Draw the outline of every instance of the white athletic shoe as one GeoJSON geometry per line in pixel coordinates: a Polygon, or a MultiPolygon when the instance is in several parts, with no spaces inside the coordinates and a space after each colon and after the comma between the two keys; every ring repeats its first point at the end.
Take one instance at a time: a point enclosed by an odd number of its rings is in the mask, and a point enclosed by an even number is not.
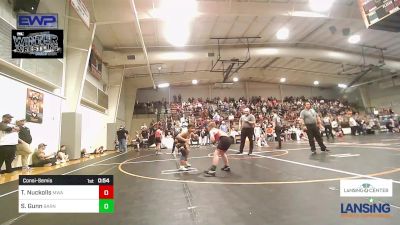
{"type": "Polygon", "coordinates": [[[30,171],[32,170],[32,168],[28,166],[25,166],[21,168],[23,169],[21,170],[30,171]]]}
{"type": "Polygon", "coordinates": [[[189,171],[189,169],[184,166],[180,166],[179,171],[189,171]]]}
{"type": "Polygon", "coordinates": [[[187,168],[192,166],[191,165],[191,164],[187,162],[185,167],[187,168]]]}

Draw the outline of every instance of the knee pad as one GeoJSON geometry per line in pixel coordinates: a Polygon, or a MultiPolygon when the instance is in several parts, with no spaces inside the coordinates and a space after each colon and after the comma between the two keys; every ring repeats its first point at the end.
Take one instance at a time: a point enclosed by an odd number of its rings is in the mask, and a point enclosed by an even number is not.
{"type": "Polygon", "coordinates": [[[182,148],[179,148],[179,150],[181,153],[181,157],[180,158],[181,160],[185,160],[186,162],[187,158],[187,154],[188,156],[187,151],[184,147],[180,147],[182,148]]]}
{"type": "Polygon", "coordinates": [[[186,154],[182,153],[180,157],[180,160],[183,161],[187,161],[187,157],[186,154]]]}

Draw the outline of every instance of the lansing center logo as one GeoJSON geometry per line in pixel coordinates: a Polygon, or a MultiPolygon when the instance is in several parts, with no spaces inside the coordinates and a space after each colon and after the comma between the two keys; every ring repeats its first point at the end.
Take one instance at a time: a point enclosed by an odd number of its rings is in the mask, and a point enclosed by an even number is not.
{"type": "Polygon", "coordinates": [[[368,195],[368,194],[383,193],[387,193],[389,192],[389,188],[377,188],[372,185],[373,184],[367,183],[363,183],[362,185],[356,188],[346,188],[344,189],[344,193],[364,193],[368,195]]]}
{"type": "Polygon", "coordinates": [[[345,218],[364,217],[386,218],[388,218],[393,217],[389,214],[391,210],[389,203],[348,203],[346,204],[342,203],[341,206],[341,216],[345,218]]]}
{"type": "Polygon", "coordinates": [[[392,217],[391,213],[391,205],[386,202],[374,202],[373,197],[393,197],[393,187],[392,180],[382,179],[344,179],[340,181],[340,197],[367,197],[370,201],[367,203],[341,203],[340,213],[342,218],[388,218],[392,217]]]}
{"type": "Polygon", "coordinates": [[[343,197],[393,197],[393,191],[392,180],[377,180],[359,179],[354,180],[340,180],[340,196],[343,197]]]}

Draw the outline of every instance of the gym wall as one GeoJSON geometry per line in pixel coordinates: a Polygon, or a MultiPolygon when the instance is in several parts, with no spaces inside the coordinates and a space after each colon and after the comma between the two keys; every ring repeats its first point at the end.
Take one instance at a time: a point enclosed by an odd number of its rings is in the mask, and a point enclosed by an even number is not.
{"type": "Polygon", "coordinates": [[[367,91],[370,101],[371,107],[386,108],[392,107],[392,109],[395,113],[399,113],[400,111],[400,78],[396,78],[398,79],[388,80],[388,81],[377,84],[368,85],[367,87],[367,91]]]}
{"type": "Polygon", "coordinates": [[[49,154],[58,150],[60,143],[60,120],[62,99],[56,96],[34,88],[27,85],[4,76],[0,75],[0,101],[2,106],[0,109],[0,116],[4,114],[8,113],[14,116],[12,123],[15,123],[16,120],[25,118],[26,109],[27,89],[29,88],[44,94],[43,104],[44,102],[43,111],[43,120],[41,124],[35,123],[26,123],[26,126],[30,128],[33,141],[30,147],[36,148],[40,143],[44,143],[48,145],[45,153],[49,154]]]}
{"type": "Polygon", "coordinates": [[[82,115],[82,132],[81,147],[86,148],[87,152],[91,153],[97,148],[101,146],[106,147],[107,133],[107,115],[103,113],[96,111],[85,106],[80,106],[80,112],[82,115]]]}
{"type": "MultiPolygon", "coordinates": [[[[182,98],[185,100],[190,97],[198,98],[199,97],[205,98],[222,97],[231,97],[238,98],[243,96],[246,97],[246,88],[244,81],[233,85],[228,89],[224,89],[216,88],[212,85],[203,85],[180,87],[173,87],[160,89],[156,90],[150,89],[139,89],[137,92],[137,101],[142,102],[163,100],[162,98],[173,100],[173,96],[181,94],[182,98]]],[[[256,96],[268,97],[271,96],[279,99],[288,96],[306,96],[304,97],[322,96],[326,98],[338,98],[338,90],[332,89],[326,89],[311,87],[288,85],[261,83],[247,82],[247,88],[248,92],[247,97],[256,96]]]]}

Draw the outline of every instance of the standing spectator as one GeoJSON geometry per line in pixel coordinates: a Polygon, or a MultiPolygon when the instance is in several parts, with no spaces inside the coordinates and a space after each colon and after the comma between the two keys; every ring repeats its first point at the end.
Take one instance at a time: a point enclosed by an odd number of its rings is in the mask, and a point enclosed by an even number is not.
{"type": "Polygon", "coordinates": [[[349,123],[351,130],[351,135],[355,136],[356,134],[356,130],[357,132],[358,125],[356,121],[353,117],[352,115],[349,119],[349,123]]]}
{"type": "Polygon", "coordinates": [[[321,148],[321,151],[329,151],[325,145],[324,145],[319,129],[321,126],[321,122],[320,118],[313,108],[312,110],[310,101],[305,103],[305,108],[301,111],[300,116],[302,125],[303,125],[308,137],[310,147],[311,147],[312,154],[316,154],[316,150],[314,138],[316,139],[318,143],[321,148]]]}
{"type": "Polygon", "coordinates": [[[5,173],[9,173],[13,172],[12,165],[12,161],[14,160],[16,151],[16,146],[18,143],[18,136],[17,132],[19,132],[19,127],[14,127],[10,126],[11,121],[13,117],[9,114],[6,114],[2,116],[2,122],[0,122],[0,169],[5,161],[6,167],[5,173]]]}
{"type": "Polygon", "coordinates": [[[333,140],[334,138],[334,136],[332,130],[332,126],[331,119],[329,115],[325,115],[324,119],[323,117],[323,122],[325,130],[326,135],[328,140],[329,140],[329,136],[331,136],[333,140]]]}
{"type": "Polygon", "coordinates": [[[254,133],[256,144],[257,146],[261,147],[261,143],[260,138],[262,134],[262,130],[260,124],[258,123],[255,124],[254,133]]]}
{"type": "Polygon", "coordinates": [[[273,127],[275,130],[275,131],[277,138],[278,142],[278,146],[277,149],[281,149],[282,147],[282,141],[281,137],[282,129],[282,121],[278,113],[277,114],[277,110],[274,110],[273,113],[273,120],[272,118],[273,127]]]}
{"type": "Polygon", "coordinates": [[[128,137],[128,132],[122,124],[117,132],[117,136],[119,145],[119,152],[123,153],[127,152],[127,141],[126,141],[128,137]]]}
{"type": "Polygon", "coordinates": [[[232,130],[234,123],[234,117],[233,113],[230,113],[230,116],[229,114],[228,118],[230,125],[230,130],[232,130]]]}
{"type": "Polygon", "coordinates": [[[21,159],[22,167],[23,170],[30,170],[28,159],[30,155],[33,151],[31,150],[30,145],[32,142],[32,137],[30,133],[30,129],[29,128],[25,126],[25,119],[21,119],[21,120],[16,121],[16,125],[18,126],[20,130],[18,134],[19,138],[19,142],[17,146],[16,155],[21,155],[21,159]]]}
{"type": "Polygon", "coordinates": [[[204,146],[207,145],[209,141],[208,140],[209,132],[207,128],[203,127],[201,131],[200,136],[201,139],[200,144],[204,146]]]}
{"type": "Polygon", "coordinates": [[[136,145],[136,151],[140,151],[140,141],[141,143],[140,139],[141,140],[140,136],[139,131],[136,131],[135,143],[136,145]]]}
{"type": "Polygon", "coordinates": [[[143,140],[147,141],[149,137],[149,132],[147,126],[146,127],[145,125],[141,127],[141,134],[142,140],[143,140]]]}
{"type": "Polygon", "coordinates": [[[336,119],[333,119],[332,123],[331,121],[332,129],[336,132],[338,132],[338,123],[336,119]]]}
{"type": "Polygon", "coordinates": [[[239,121],[239,128],[241,131],[241,138],[240,149],[238,153],[238,154],[242,154],[243,152],[244,147],[246,139],[246,136],[249,140],[250,144],[249,151],[248,155],[252,154],[253,148],[253,140],[254,132],[255,120],[256,122],[254,115],[250,114],[250,109],[246,107],[243,111],[243,115],[241,117],[239,121]]]}
{"type": "Polygon", "coordinates": [[[155,132],[155,136],[156,150],[155,154],[158,155],[161,150],[162,135],[162,131],[160,127],[161,126],[158,126],[156,131],[155,132]]]}

